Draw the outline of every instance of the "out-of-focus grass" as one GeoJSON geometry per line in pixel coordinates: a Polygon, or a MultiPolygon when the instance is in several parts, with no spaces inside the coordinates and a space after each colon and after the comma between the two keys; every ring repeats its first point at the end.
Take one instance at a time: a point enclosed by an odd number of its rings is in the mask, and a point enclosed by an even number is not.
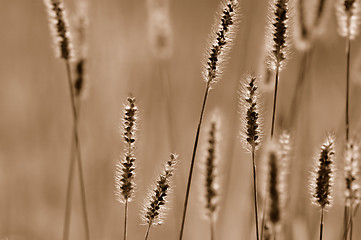
{"type": "MultiPolygon", "coordinates": [[[[145,1],[92,0],[90,4],[89,57],[88,67],[89,85],[88,99],[82,105],[80,132],[92,239],[119,239],[122,233],[123,209],[113,198],[113,176],[116,159],[121,155],[122,147],[118,128],[122,105],[129,92],[137,97],[140,109],[141,123],[137,153],[137,191],[135,201],[130,204],[129,239],[142,239],[147,228],[141,224],[139,213],[148,187],[171,150],[180,154],[175,192],[166,223],[162,226],[152,229],[151,239],[177,239],[178,234],[187,173],[204,84],[201,78],[201,58],[219,1],[171,1],[171,14],[175,47],[169,64],[171,80],[172,112],[175,121],[176,149],[169,148],[164,98],[160,81],[157,76],[156,63],[147,46],[145,1]]],[[[64,215],[66,178],[69,163],[71,131],[71,112],[64,63],[54,58],[47,23],[47,18],[42,1],[13,0],[3,4],[0,10],[0,27],[3,31],[0,38],[0,111],[2,115],[0,122],[0,238],[7,235],[12,239],[60,239],[64,215]]],[[[253,235],[252,223],[251,164],[248,156],[241,147],[238,136],[231,136],[239,131],[237,96],[238,81],[246,70],[257,70],[263,47],[267,2],[242,1],[243,15],[236,41],[223,78],[211,92],[206,115],[216,106],[224,112],[225,157],[222,161],[224,172],[230,167],[230,184],[222,188],[228,188],[229,199],[222,203],[217,234],[220,239],[243,239],[253,235]]],[[[291,179],[291,219],[301,219],[308,226],[309,236],[317,236],[318,210],[310,205],[308,191],[308,173],[313,155],[326,130],[335,129],[338,138],[337,149],[341,153],[343,145],[344,72],[345,68],[344,41],[337,35],[333,13],[332,19],[326,30],[325,35],[316,45],[309,76],[309,93],[303,98],[310,106],[300,114],[301,126],[297,132],[291,179]]],[[[280,120],[286,114],[298,71],[299,55],[292,49],[291,58],[280,83],[278,112],[280,120]]],[[[209,233],[207,223],[201,220],[197,187],[192,186],[191,195],[185,234],[185,239],[206,239],[209,233]]],[[[334,208],[327,214],[325,232],[326,239],[338,239],[341,228],[340,221],[343,209],[341,172],[339,172],[334,208]]],[[[83,235],[79,194],[75,193],[73,204],[71,239],[81,239],[83,235]]],[[[361,114],[358,108],[360,85],[352,88],[351,105],[351,132],[357,133],[360,129],[359,118],[361,114]]],[[[265,111],[266,127],[270,125],[271,97],[266,95],[265,111]]],[[[352,60],[358,58],[359,39],[353,46],[352,60]]],[[[338,154],[336,162],[338,170],[342,170],[342,155],[338,154]]],[[[66,1],[71,17],[73,10],[73,3],[66,1]]],[[[354,231],[355,240],[361,231],[357,227],[354,231]]],[[[360,220],[359,215],[354,223],[356,227],[360,220]]]]}

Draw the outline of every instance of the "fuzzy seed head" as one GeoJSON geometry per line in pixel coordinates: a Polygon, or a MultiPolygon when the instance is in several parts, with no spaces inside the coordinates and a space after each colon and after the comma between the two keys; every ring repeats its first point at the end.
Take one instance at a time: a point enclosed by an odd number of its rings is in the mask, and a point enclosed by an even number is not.
{"type": "Polygon", "coordinates": [[[283,178],[282,179],[283,170],[281,166],[281,154],[280,145],[277,141],[273,140],[270,142],[268,142],[266,150],[266,157],[268,170],[267,177],[267,185],[268,193],[267,191],[269,201],[268,214],[268,220],[275,226],[279,224],[282,218],[282,212],[281,210],[283,206],[283,198],[282,194],[284,193],[283,178]]]}
{"type": "Polygon", "coordinates": [[[331,207],[332,203],[332,191],[334,179],[334,157],[335,153],[334,148],[334,143],[335,141],[333,136],[328,136],[326,140],[321,147],[321,149],[317,160],[315,169],[311,177],[311,181],[310,182],[312,199],[314,204],[320,206],[323,210],[327,207],[331,207]]]}
{"type": "Polygon", "coordinates": [[[234,29],[237,21],[238,13],[238,0],[228,0],[222,7],[222,11],[220,20],[216,24],[216,26],[212,32],[210,38],[212,42],[210,47],[206,54],[206,63],[205,68],[203,72],[203,77],[206,82],[211,85],[216,83],[219,79],[222,71],[222,64],[225,60],[226,56],[231,48],[234,37],[234,29]]]}
{"type": "Polygon", "coordinates": [[[74,84],[75,94],[77,98],[84,96],[85,88],[86,73],[87,53],[87,34],[89,21],[88,19],[87,10],[88,8],[86,0],[79,0],[77,3],[77,11],[76,16],[74,20],[74,29],[75,43],[77,51],[77,56],[75,62],[75,79],[74,84]]]}
{"type": "Polygon", "coordinates": [[[45,6],[46,6],[49,20],[49,26],[53,39],[53,43],[56,57],[65,59],[66,60],[71,60],[74,56],[73,50],[72,35],[71,36],[68,20],[66,13],[64,9],[64,5],[62,0],[44,0],[45,6]]]}
{"type": "Polygon", "coordinates": [[[294,35],[295,39],[295,44],[296,48],[302,51],[309,49],[310,45],[310,33],[309,28],[306,21],[305,8],[305,0],[296,0],[296,4],[295,19],[294,35]]]}
{"type": "Polygon", "coordinates": [[[220,136],[219,131],[221,123],[217,112],[214,112],[211,120],[208,127],[207,134],[207,145],[205,150],[204,171],[204,195],[206,215],[210,220],[215,220],[218,208],[219,194],[219,186],[217,172],[217,167],[219,160],[219,150],[220,136]]]}
{"type": "Polygon", "coordinates": [[[179,156],[175,154],[171,154],[169,159],[166,163],[163,171],[156,183],[152,191],[148,195],[147,202],[144,206],[142,217],[143,217],[143,222],[146,224],[158,225],[162,224],[165,216],[165,209],[166,211],[165,204],[167,203],[168,199],[167,199],[170,191],[171,185],[171,179],[174,173],[174,172],[178,157],[179,156]]]}
{"type": "Polygon", "coordinates": [[[172,54],[173,44],[173,35],[171,23],[170,19],[169,6],[169,0],[147,0],[148,20],[148,33],[150,48],[155,58],[162,59],[160,60],[165,60],[170,58],[172,54]]]}
{"type": "Polygon", "coordinates": [[[242,137],[244,140],[244,147],[250,151],[254,151],[259,147],[261,140],[261,135],[260,112],[259,93],[257,81],[257,77],[253,74],[248,74],[244,79],[242,84],[243,89],[241,92],[241,97],[242,117],[243,129],[241,133],[242,137]]]}
{"type": "Polygon", "coordinates": [[[285,63],[287,53],[288,31],[288,10],[289,12],[288,4],[288,0],[272,0],[273,3],[271,7],[272,11],[272,16],[270,17],[271,21],[270,22],[270,26],[271,34],[268,35],[270,39],[268,41],[270,45],[269,49],[268,62],[268,67],[273,70],[279,69],[281,70],[285,63]]]}
{"type": "Polygon", "coordinates": [[[360,152],[359,145],[354,141],[349,141],[346,146],[345,157],[345,161],[344,172],[346,187],[345,191],[346,205],[349,206],[353,205],[354,206],[358,204],[359,204],[361,196],[360,192],[359,177],[359,166],[360,152]]]}
{"type": "Polygon", "coordinates": [[[361,8],[361,4],[360,0],[337,0],[336,7],[336,13],[338,22],[338,26],[339,34],[343,37],[349,38],[351,40],[355,38],[358,34],[359,32],[360,20],[361,8]]]}
{"type": "Polygon", "coordinates": [[[123,124],[123,133],[122,133],[124,141],[126,144],[125,151],[123,159],[118,162],[116,166],[115,179],[115,184],[116,190],[115,192],[116,198],[119,202],[123,203],[126,201],[131,201],[132,196],[134,191],[134,182],[135,170],[134,163],[136,159],[134,154],[135,144],[136,137],[135,136],[137,120],[137,112],[138,110],[135,104],[135,98],[131,97],[127,97],[127,103],[125,106],[123,124]]]}

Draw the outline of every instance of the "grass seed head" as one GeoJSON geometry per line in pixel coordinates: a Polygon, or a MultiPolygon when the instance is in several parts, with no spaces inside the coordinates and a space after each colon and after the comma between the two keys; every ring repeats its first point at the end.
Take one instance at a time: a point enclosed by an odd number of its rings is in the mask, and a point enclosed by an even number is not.
{"type": "Polygon", "coordinates": [[[346,187],[345,191],[346,205],[349,206],[353,205],[354,206],[359,204],[361,195],[360,196],[359,173],[359,166],[360,152],[359,145],[353,140],[351,140],[347,143],[346,148],[345,155],[344,172],[346,187]]]}
{"type": "Polygon", "coordinates": [[[124,156],[122,160],[117,163],[115,177],[115,184],[116,190],[115,194],[118,201],[122,203],[126,201],[131,201],[132,196],[134,191],[134,182],[135,170],[134,163],[136,159],[134,153],[136,137],[135,135],[137,122],[137,112],[138,110],[135,104],[135,98],[131,97],[127,97],[127,103],[125,106],[123,124],[123,138],[126,144],[124,156]]]}
{"type": "Polygon", "coordinates": [[[204,181],[204,197],[206,217],[212,220],[215,220],[217,211],[219,206],[219,181],[217,172],[219,160],[219,155],[220,133],[221,123],[220,121],[219,112],[215,111],[208,125],[207,134],[207,144],[205,150],[204,171],[203,169],[204,181]]]}
{"type": "Polygon", "coordinates": [[[64,5],[62,0],[44,0],[45,6],[46,6],[49,20],[49,27],[52,35],[53,41],[53,45],[55,52],[55,57],[62,58],[66,60],[72,60],[74,56],[73,43],[68,20],[65,9],[64,10],[64,5]]]}
{"type": "Polygon", "coordinates": [[[272,0],[271,11],[272,9],[272,16],[270,16],[270,23],[269,27],[271,32],[268,36],[269,38],[268,42],[269,46],[268,55],[268,65],[270,69],[274,70],[279,69],[281,70],[284,66],[287,55],[288,39],[288,19],[289,21],[288,15],[289,13],[288,0],[272,0]]]}
{"type": "Polygon", "coordinates": [[[234,30],[238,20],[239,11],[238,8],[238,0],[227,0],[222,6],[222,11],[220,15],[220,19],[216,23],[215,27],[210,35],[211,45],[206,54],[206,64],[203,73],[203,77],[206,82],[211,85],[216,83],[219,79],[222,71],[222,65],[225,60],[228,53],[232,45],[234,37],[234,30]]]}
{"type": "Polygon", "coordinates": [[[319,206],[323,209],[328,208],[326,207],[331,207],[332,203],[332,194],[334,178],[334,157],[335,153],[334,148],[334,144],[335,140],[333,136],[328,136],[325,141],[321,147],[319,155],[316,160],[316,164],[314,172],[312,174],[310,182],[312,199],[314,204],[319,206]]]}
{"type": "Polygon", "coordinates": [[[165,204],[167,203],[170,190],[171,186],[171,179],[174,173],[174,172],[178,157],[176,154],[171,154],[169,159],[166,163],[163,171],[156,183],[152,191],[149,192],[146,203],[144,207],[142,215],[143,221],[146,224],[158,225],[162,224],[165,216],[165,211],[166,209],[165,204]]]}
{"type": "Polygon", "coordinates": [[[261,142],[261,137],[262,133],[261,131],[260,114],[260,110],[259,93],[257,77],[253,74],[249,74],[244,77],[244,79],[242,84],[242,88],[240,96],[241,100],[240,104],[242,108],[242,121],[243,129],[241,133],[243,139],[244,147],[250,151],[257,150],[261,142]]]}
{"type": "Polygon", "coordinates": [[[349,38],[351,40],[355,38],[358,35],[359,31],[360,21],[361,7],[360,0],[337,0],[336,7],[336,13],[338,25],[338,31],[341,36],[349,38]]]}

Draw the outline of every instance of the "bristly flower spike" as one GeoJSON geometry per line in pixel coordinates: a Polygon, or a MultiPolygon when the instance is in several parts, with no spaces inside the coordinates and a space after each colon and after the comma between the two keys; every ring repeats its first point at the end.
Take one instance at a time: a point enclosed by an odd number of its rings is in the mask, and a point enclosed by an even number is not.
{"type": "Polygon", "coordinates": [[[66,13],[64,9],[64,5],[62,0],[43,0],[46,6],[49,19],[49,26],[52,36],[54,44],[55,56],[59,58],[62,58],[66,60],[71,60],[74,56],[73,50],[72,35],[71,36],[68,20],[66,13]]]}
{"type": "Polygon", "coordinates": [[[152,225],[158,225],[162,224],[165,216],[165,211],[166,209],[165,204],[169,201],[168,198],[171,188],[171,179],[174,173],[175,167],[177,163],[178,159],[178,155],[174,154],[170,154],[170,159],[166,163],[163,171],[159,178],[156,182],[155,186],[148,196],[146,204],[144,206],[142,217],[144,223],[148,225],[145,239],[147,239],[149,234],[150,229],[152,225]]]}
{"type": "Polygon", "coordinates": [[[224,6],[222,11],[221,18],[220,22],[217,23],[217,27],[212,31],[210,38],[213,41],[210,48],[206,54],[207,58],[205,68],[203,72],[203,77],[207,84],[211,85],[215,83],[219,80],[222,70],[222,64],[225,60],[227,54],[232,45],[234,37],[234,29],[237,21],[238,15],[238,0],[228,0],[224,6]]]}
{"type": "Polygon", "coordinates": [[[131,201],[134,190],[134,169],[135,171],[134,163],[136,159],[134,154],[135,144],[136,136],[135,138],[137,119],[137,107],[135,104],[135,98],[131,97],[127,97],[127,103],[125,106],[123,125],[123,138],[126,144],[124,156],[123,160],[118,162],[116,171],[115,176],[116,197],[119,202],[123,203],[126,201],[131,201]]]}
{"type": "Polygon", "coordinates": [[[359,31],[360,19],[361,9],[361,5],[360,0],[337,0],[336,11],[336,13],[338,21],[339,28],[338,28],[340,36],[349,38],[351,40],[355,38],[358,35],[359,31]]]}
{"type": "Polygon", "coordinates": [[[360,151],[359,146],[354,140],[350,140],[347,144],[346,146],[345,157],[345,165],[344,169],[346,188],[345,192],[346,204],[348,206],[356,206],[359,204],[361,195],[360,194],[360,186],[358,180],[359,182],[359,167],[360,151]]]}
{"type": "Polygon", "coordinates": [[[273,0],[272,9],[273,15],[269,18],[271,19],[270,30],[272,31],[271,34],[268,34],[269,38],[269,54],[268,56],[269,68],[273,70],[279,69],[280,71],[283,67],[287,56],[288,38],[288,10],[289,12],[288,4],[288,0],[273,0]]]}
{"type": "Polygon", "coordinates": [[[311,192],[313,203],[319,206],[323,209],[326,209],[327,207],[331,207],[332,203],[332,191],[334,179],[334,157],[335,153],[334,148],[334,144],[335,140],[333,136],[328,136],[326,140],[321,147],[321,149],[317,161],[315,169],[311,177],[310,185],[311,187],[311,192]]]}
{"type": "Polygon", "coordinates": [[[259,97],[259,93],[257,81],[257,77],[253,74],[248,74],[244,79],[243,88],[241,92],[241,99],[242,115],[243,129],[241,133],[243,140],[243,144],[246,149],[250,151],[256,151],[260,145],[262,132],[261,127],[260,106],[259,97]]]}

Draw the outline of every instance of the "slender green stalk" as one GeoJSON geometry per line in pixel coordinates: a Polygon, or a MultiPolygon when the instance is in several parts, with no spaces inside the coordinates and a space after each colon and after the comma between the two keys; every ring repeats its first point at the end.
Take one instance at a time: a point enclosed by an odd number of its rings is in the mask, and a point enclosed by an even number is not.
{"type": "Polygon", "coordinates": [[[324,218],[324,208],[321,208],[321,212],[320,225],[320,240],[324,239],[323,238],[323,232],[324,218]]]}
{"type": "Polygon", "coordinates": [[[90,235],[88,219],[87,207],[86,200],[85,187],[83,173],[82,162],[80,146],[78,130],[78,112],[77,112],[75,96],[73,86],[70,67],[69,60],[66,60],[66,67],[67,71],[68,79],[69,90],[71,95],[71,101],[73,117],[74,127],[73,125],[73,130],[75,146],[75,150],[77,155],[78,171],[80,186],[82,203],[83,213],[83,219],[85,227],[86,239],[88,240],[90,239],[90,235]]]}
{"type": "Polygon", "coordinates": [[[147,228],[146,232],[145,239],[146,240],[148,239],[149,234],[152,223],[152,221],[150,221],[147,228]]]}
{"type": "Polygon", "coordinates": [[[259,231],[258,214],[258,209],[257,192],[257,188],[256,171],[255,153],[255,149],[253,146],[252,151],[252,155],[253,173],[253,178],[254,196],[254,208],[255,214],[256,230],[256,234],[257,240],[259,240],[259,231]]]}
{"type": "Polygon", "coordinates": [[[126,240],[127,238],[127,228],[128,212],[128,199],[125,199],[124,210],[124,232],[123,239],[126,240]]]}
{"type": "Polygon", "coordinates": [[[203,120],[204,112],[208,95],[210,88],[210,81],[206,82],[206,87],[205,91],[199,120],[197,128],[194,146],[192,156],[187,185],[186,194],[184,202],[184,206],[183,210],[182,221],[179,238],[181,240],[183,239],[183,236],[185,221],[188,205],[189,196],[192,178],[193,174],[195,158],[197,149],[200,131],[203,120]]]}
{"type": "Polygon", "coordinates": [[[276,112],[277,96],[278,85],[279,77],[279,72],[280,68],[279,65],[276,69],[275,83],[274,96],[273,108],[272,115],[271,133],[271,139],[273,138],[274,132],[275,118],[276,112]]]}

